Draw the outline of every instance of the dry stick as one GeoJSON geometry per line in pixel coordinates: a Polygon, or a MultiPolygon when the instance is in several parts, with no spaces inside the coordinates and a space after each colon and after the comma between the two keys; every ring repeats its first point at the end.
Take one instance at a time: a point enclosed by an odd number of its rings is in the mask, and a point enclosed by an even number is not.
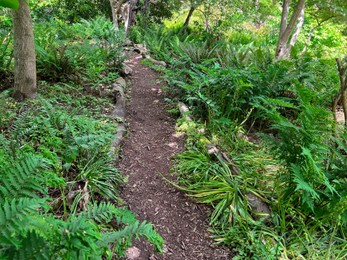
{"type": "MultiPolygon", "coordinates": [[[[233,160],[232,159],[228,154],[219,150],[216,145],[212,144],[213,143],[209,141],[210,144],[206,146],[208,154],[211,155],[213,154],[215,156],[227,165],[229,165],[230,172],[235,175],[240,175],[240,171],[233,160]]],[[[269,207],[267,203],[264,202],[262,198],[260,198],[257,194],[248,192],[246,196],[251,207],[254,212],[261,213],[261,215],[270,215],[271,212],[269,207]]],[[[178,105],[181,115],[184,119],[188,121],[192,121],[192,118],[187,114],[189,113],[189,109],[183,102],[179,102],[178,105]]]]}

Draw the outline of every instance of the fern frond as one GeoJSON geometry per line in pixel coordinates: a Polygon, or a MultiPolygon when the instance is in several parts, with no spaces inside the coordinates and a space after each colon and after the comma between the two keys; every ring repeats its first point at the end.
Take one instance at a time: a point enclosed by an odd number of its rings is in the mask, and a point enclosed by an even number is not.
{"type": "Polygon", "coordinates": [[[13,247],[6,250],[4,256],[5,254],[8,259],[25,260],[43,260],[50,259],[49,245],[45,239],[43,237],[32,231],[33,232],[29,232],[26,236],[22,238],[20,250],[17,250],[13,247]]]}
{"type": "Polygon", "coordinates": [[[95,222],[89,220],[81,216],[71,216],[68,220],[68,222],[61,222],[61,231],[60,244],[59,248],[65,253],[64,259],[89,259],[90,256],[99,256],[103,254],[104,249],[99,247],[97,243],[101,240],[101,233],[98,227],[95,222]]]}
{"type": "Polygon", "coordinates": [[[110,244],[115,244],[114,248],[119,256],[123,254],[126,248],[131,247],[133,237],[136,237],[138,240],[141,236],[147,238],[150,243],[152,243],[157,251],[162,252],[163,248],[163,243],[164,243],[163,239],[154,229],[152,225],[146,222],[139,223],[137,219],[135,222],[118,231],[112,232],[107,233],[103,234],[102,239],[101,246],[107,247],[110,244]]]}
{"type": "Polygon", "coordinates": [[[148,223],[145,221],[139,225],[137,232],[138,235],[146,237],[149,242],[154,245],[155,249],[160,252],[164,251],[163,250],[164,241],[162,237],[156,232],[152,224],[148,223]]]}
{"type": "Polygon", "coordinates": [[[80,214],[82,216],[88,219],[92,219],[96,221],[101,223],[102,222],[109,223],[117,212],[118,211],[116,207],[112,204],[109,202],[103,202],[98,204],[94,202],[94,205],[89,205],[86,211],[80,214]]]}
{"type": "Polygon", "coordinates": [[[28,225],[38,209],[44,205],[45,200],[41,199],[19,198],[21,199],[13,199],[9,201],[6,199],[4,203],[0,204],[0,245],[11,245],[17,248],[21,245],[20,244],[17,238],[18,235],[24,235],[29,229],[31,225],[28,225]]]}
{"type": "Polygon", "coordinates": [[[5,198],[9,198],[14,199],[18,198],[25,197],[33,198],[38,197],[38,193],[42,194],[46,193],[46,188],[41,185],[44,183],[44,178],[40,172],[48,168],[48,164],[43,158],[36,156],[32,154],[26,154],[19,160],[13,162],[0,169],[0,205],[4,203],[5,198]]]}
{"type": "Polygon", "coordinates": [[[116,211],[116,219],[119,224],[123,224],[130,225],[136,223],[136,221],[138,221],[135,214],[129,210],[120,208],[117,208],[116,211]]]}

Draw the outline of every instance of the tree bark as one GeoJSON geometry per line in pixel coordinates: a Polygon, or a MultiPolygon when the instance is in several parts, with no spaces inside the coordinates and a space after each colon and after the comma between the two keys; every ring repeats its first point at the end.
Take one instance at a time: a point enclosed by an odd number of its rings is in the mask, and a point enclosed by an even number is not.
{"type": "Polygon", "coordinates": [[[112,12],[112,18],[113,24],[116,30],[117,32],[119,28],[118,23],[118,10],[117,6],[118,8],[117,0],[110,0],[110,4],[112,12]]]}
{"type": "Polygon", "coordinates": [[[276,60],[278,60],[289,57],[291,48],[295,43],[303,25],[304,19],[304,14],[305,0],[299,0],[288,24],[288,20],[289,10],[290,4],[290,0],[283,0],[283,7],[281,21],[279,38],[276,51],[276,60]],[[293,31],[295,26],[295,31],[293,31]]]}
{"type": "Polygon", "coordinates": [[[139,0],[130,0],[129,7],[128,23],[126,27],[126,32],[127,34],[129,30],[134,23],[134,22],[136,15],[136,8],[138,1],[139,0]]]}
{"type": "Polygon", "coordinates": [[[30,15],[30,9],[27,1],[23,0],[19,0],[19,7],[18,11],[13,11],[13,18],[14,40],[14,96],[17,100],[21,101],[27,98],[36,98],[36,86],[37,82],[36,75],[36,57],[34,43],[34,37],[32,19],[30,15]]]}
{"type": "Polygon", "coordinates": [[[144,3],[142,10],[143,15],[146,16],[148,15],[150,4],[151,3],[150,0],[145,0],[144,3]]]}
{"type": "Polygon", "coordinates": [[[185,33],[188,27],[192,16],[196,8],[195,6],[191,6],[191,7],[185,21],[183,26],[181,30],[182,33],[185,33]]]}
{"type": "Polygon", "coordinates": [[[343,64],[341,60],[337,58],[336,61],[339,75],[340,83],[340,90],[338,94],[334,100],[332,110],[333,108],[334,119],[337,120],[336,115],[336,109],[339,102],[341,100],[342,105],[344,114],[345,122],[346,127],[347,125],[347,63],[343,64]]]}
{"type": "Polygon", "coordinates": [[[290,48],[293,47],[301,30],[303,26],[304,20],[304,9],[303,7],[298,18],[298,20],[296,28],[290,40],[290,44],[289,42],[290,48]]]}

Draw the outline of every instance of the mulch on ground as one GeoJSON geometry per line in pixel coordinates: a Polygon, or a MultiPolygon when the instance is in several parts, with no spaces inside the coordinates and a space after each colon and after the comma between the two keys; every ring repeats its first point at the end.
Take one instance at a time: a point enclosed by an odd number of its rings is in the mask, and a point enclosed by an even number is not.
{"type": "Polygon", "coordinates": [[[165,247],[163,255],[153,252],[153,247],[146,242],[140,241],[135,242],[135,246],[140,250],[140,256],[135,259],[148,259],[152,260],[159,259],[177,260],[214,259],[232,259],[231,254],[229,250],[215,246],[208,232],[208,208],[201,205],[196,204],[182,192],[177,190],[165,181],[161,176],[171,179],[173,175],[169,173],[172,157],[183,150],[184,139],[175,135],[175,121],[166,111],[162,89],[163,83],[158,78],[158,73],[139,63],[142,57],[134,55],[128,63],[133,68],[132,84],[129,94],[130,98],[127,107],[128,136],[124,141],[122,148],[123,158],[119,163],[119,167],[123,174],[128,176],[129,180],[122,193],[123,197],[129,208],[137,214],[140,220],[146,220],[154,224],[156,228],[165,240],[165,247]]]}

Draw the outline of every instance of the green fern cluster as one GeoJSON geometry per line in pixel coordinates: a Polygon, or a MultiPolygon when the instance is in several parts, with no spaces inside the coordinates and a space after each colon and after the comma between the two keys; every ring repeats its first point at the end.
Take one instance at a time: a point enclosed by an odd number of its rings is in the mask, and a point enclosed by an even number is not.
{"type": "Polygon", "coordinates": [[[163,240],[150,223],[138,221],[133,213],[125,209],[118,208],[110,202],[100,202],[100,198],[106,201],[118,202],[118,186],[125,181],[115,167],[109,147],[113,137],[113,129],[103,125],[100,121],[84,116],[76,115],[72,116],[71,112],[59,108],[44,100],[33,103],[30,109],[26,109],[0,137],[0,259],[7,259],[110,259],[114,256],[121,256],[132,243],[133,239],[144,237],[160,251],[163,245],[163,240]]]}
{"type": "Polygon", "coordinates": [[[38,56],[37,61],[37,67],[40,78],[53,82],[64,81],[71,81],[80,82],[82,79],[94,84],[98,82],[102,73],[115,72],[119,72],[124,58],[122,54],[124,38],[124,34],[120,31],[116,34],[111,22],[101,16],[90,20],[83,20],[72,25],[59,23],[55,21],[50,23],[35,23],[36,39],[36,48],[38,56]]]}

